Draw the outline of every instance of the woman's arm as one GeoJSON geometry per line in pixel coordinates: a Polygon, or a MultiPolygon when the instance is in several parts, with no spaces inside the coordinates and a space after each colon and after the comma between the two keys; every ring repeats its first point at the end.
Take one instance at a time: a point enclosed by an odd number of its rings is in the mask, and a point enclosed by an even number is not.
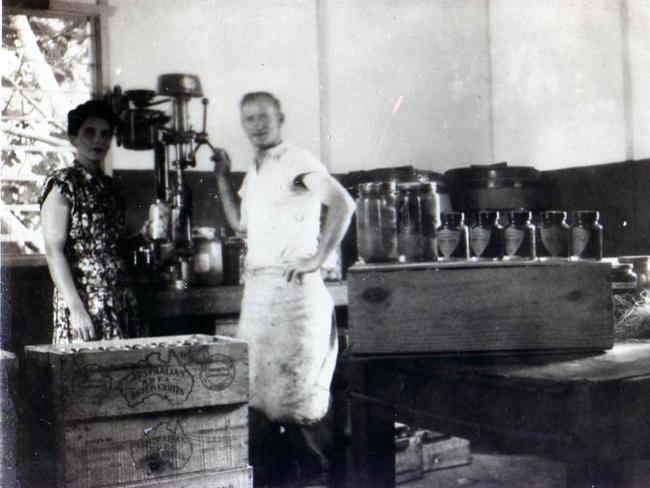
{"type": "Polygon", "coordinates": [[[287,281],[295,280],[300,281],[303,274],[318,270],[328,256],[342,240],[348,228],[352,216],[355,210],[355,203],[345,189],[331,175],[321,172],[307,173],[302,179],[304,186],[318,197],[322,204],[328,207],[325,222],[317,250],[314,256],[297,260],[287,264],[284,271],[287,281]]]}
{"type": "Polygon", "coordinates": [[[49,269],[54,283],[64,300],[70,312],[70,320],[74,337],[76,331],[76,338],[86,341],[95,339],[95,332],[92,322],[76,289],[68,261],[64,254],[64,247],[67,239],[71,204],[55,187],[48,194],[41,208],[41,224],[44,236],[45,250],[49,269]]]}
{"type": "Polygon", "coordinates": [[[229,157],[226,151],[222,149],[216,149],[211,159],[215,163],[214,170],[216,177],[218,190],[226,218],[230,227],[237,233],[245,233],[246,229],[241,217],[240,210],[235,200],[229,178],[231,162],[229,157]]]}

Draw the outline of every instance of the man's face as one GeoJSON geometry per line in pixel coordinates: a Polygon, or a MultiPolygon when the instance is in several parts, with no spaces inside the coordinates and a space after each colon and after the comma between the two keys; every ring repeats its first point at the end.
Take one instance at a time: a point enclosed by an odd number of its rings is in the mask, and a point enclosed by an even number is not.
{"type": "Polygon", "coordinates": [[[271,101],[262,99],[246,103],[241,109],[241,119],[243,128],[251,143],[258,149],[267,149],[278,145],[281,141],[281,134],[282,118],[280,113],[271,101]]]}

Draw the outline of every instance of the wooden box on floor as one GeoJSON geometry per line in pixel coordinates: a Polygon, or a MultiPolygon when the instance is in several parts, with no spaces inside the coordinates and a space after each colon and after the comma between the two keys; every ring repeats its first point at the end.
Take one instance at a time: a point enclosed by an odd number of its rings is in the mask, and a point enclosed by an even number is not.
{"type": "Polygon", "coordinates": [[[180,476],[248,467],[248,356],[246,343],[229,338],[201,335],[162,337],[74,344],[61,346],[27,346],[26,364],[32,421],[33,457],[28,461],[35,486],[89,488],[171,479],[180,476]]]}
{"type": "Polygon", "coordinates": [[[423,472],[426,472],[469,464],[471,463],[471,452],[469,440],[456,437],[452,437],[430,431],[420,431],[422,446],[423,472]]]}
{"type": "Polygon", "coordinates": [[[603,350],[613,347],[613,326],[611,288],[611,265],[607,263],[558,261],[540,262],[471,262],[439,263],[356,265],[348,269],[349,323],[350,345],[353,354],[379,354],[489,352],[545,350],[603,350]]]}

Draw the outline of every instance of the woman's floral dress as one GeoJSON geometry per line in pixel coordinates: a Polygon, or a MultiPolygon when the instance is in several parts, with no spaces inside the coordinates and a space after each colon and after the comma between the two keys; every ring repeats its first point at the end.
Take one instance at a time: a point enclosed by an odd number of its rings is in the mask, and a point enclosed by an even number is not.
{"type": "MultiPolygon", "coordinates": [[[[94,325],[96,337],[102,339],[134,337],[138,335],[139,324],[136,313],[136,301],[128,281],[128,271],[124,260],[120,253],[120,245],[125,232],[124,204],[112,179],[101,173],[92,173],[75,160],[74,166],[53,172],[46,180],[40,198],[41,205],[54,186],[71,204],[68,236],[64,249],[77,290],[94,325]]],[[[54,288],[54,321],[53,344],[72,342],[70,314],[61,294],[54,288]]]]}

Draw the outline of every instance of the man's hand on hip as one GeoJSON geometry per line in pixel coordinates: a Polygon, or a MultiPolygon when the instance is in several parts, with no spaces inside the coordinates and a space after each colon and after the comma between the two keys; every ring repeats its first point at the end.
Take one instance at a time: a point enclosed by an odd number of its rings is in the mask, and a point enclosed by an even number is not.
{"type": "Polygon", "coordinates": [[[296,283],[301,284],[304,275],[319,270],[321,264],[319,259],[314,256],[307,258],[301,258],[289,261],[285,265],[283,274],[286,278],[287,282],[295,281],[296,283]]]}

